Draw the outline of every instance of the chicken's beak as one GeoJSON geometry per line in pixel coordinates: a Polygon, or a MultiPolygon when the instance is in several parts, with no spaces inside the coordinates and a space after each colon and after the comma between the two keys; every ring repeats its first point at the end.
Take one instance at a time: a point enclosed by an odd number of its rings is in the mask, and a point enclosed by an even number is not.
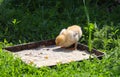
{"type": "Polygon", "coordinates": [[[60,46],[64,41],[65,36],[64,35],[60,35],[56,38],[55,42],[57,46],[60,46]]]}
{"type": "Polygon", "coordinates": [[[56,42],[56,45],[59,46],[59,42],[56,42]]]}
{"type": "Polygon", "coordinates": [[[58,46],[57,42],[56,45],[58,46]]]}

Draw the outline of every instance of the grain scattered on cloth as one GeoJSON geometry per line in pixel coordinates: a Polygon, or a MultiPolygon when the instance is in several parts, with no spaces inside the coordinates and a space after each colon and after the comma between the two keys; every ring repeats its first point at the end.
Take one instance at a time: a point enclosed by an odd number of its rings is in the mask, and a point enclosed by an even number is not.
{"type": "Polygon", "coordinates": [[[35,49],[23,50],[18,52],[14,52],[16,56],[17,54],[25,63],[29,64],[33,64],[37,66],[38,67],[45,66],[49,66],[56,65],[58,63],[67,63],[73,61],[79,61],[84,59],[88,59],[90,55],[87,51],[73,50],[61,48],[59,46],[51,45],[53,46],[48,46],[44,47],[46,46],[41,46],[35,49]]]}

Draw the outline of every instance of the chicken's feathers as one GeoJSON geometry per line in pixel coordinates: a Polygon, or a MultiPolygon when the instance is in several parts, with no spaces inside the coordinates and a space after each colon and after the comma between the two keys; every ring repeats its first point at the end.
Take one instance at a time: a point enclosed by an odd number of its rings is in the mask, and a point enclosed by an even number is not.
{"type": "Polygon", "coordinates": [[[66,30],[67,29],[62,29],[59,35],[64,34],[66,30]]]}

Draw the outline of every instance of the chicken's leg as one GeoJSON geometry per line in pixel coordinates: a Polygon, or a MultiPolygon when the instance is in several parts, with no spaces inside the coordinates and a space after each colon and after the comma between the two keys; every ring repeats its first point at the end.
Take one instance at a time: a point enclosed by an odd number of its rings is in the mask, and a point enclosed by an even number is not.
{"type": "Polygon", "coordinates": [[[68,48],[70,47],[66,48],[72,50],[77,50],[77,46],[78,42],[75,42],[74,47],[73,47],[68,48]]]}
{"type": "Polygon", "coordinates": [[[76,41],[74,49],[77,50],[77,45],[78,43],[76,41]]]}
{"type": "Polygon", "coordinates": [[[60,47],[63,48],[73,50],[77,50],[77,44],[79,43],[75,42],[74,47],[60,47]]]}

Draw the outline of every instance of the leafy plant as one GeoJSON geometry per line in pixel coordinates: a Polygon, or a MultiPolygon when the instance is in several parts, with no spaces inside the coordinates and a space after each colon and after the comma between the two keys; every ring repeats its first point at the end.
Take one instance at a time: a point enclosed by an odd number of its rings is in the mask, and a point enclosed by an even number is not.
{"type": "Polygon", "coordinates": [[[29,77],[68,77],[66,76],[73,77],[90,77],[88,76],[95,77],[117,77],[120,75],[119,71],[120,67],[119,68],[120,63],[119,58],[120,60],[120,26],[119,22],[120,12],[120,6],[115,3],[114,1],[110,1],[96,0],[97,1],[89,0],[82,0],[84,1],[76,0],[58,0],[54,1],[44,0],[35,0],[37,1],[29,0],[2,0],[4,1],[0,3],[0,70],[0,76],[5,77],[24,77],[22,76],[29,77]],[[100,49],[101,50],[106,52],[105,56],[100,60],[96,58],[92,60],[85,60],[81,62],[70,62],[72,63],[61,65],[63,64],[58,64],[57,66],[51,67],[42,67],[38,69],[33,66],[24,64],[19,58],[14,58],[12,54],[4,51],[2,48],[7,46],[11,46],[16,44],[44,40],[55,38],[57,36],[61,29],[62,29],[74,24],[76,24],[81,26],[83,31],[83,36],[81,41],[80,42],[89,46],[89,48],[90,52],[92,48],[100,49]],[[111,11],[108,10],[111,9],[111,11]]]}

